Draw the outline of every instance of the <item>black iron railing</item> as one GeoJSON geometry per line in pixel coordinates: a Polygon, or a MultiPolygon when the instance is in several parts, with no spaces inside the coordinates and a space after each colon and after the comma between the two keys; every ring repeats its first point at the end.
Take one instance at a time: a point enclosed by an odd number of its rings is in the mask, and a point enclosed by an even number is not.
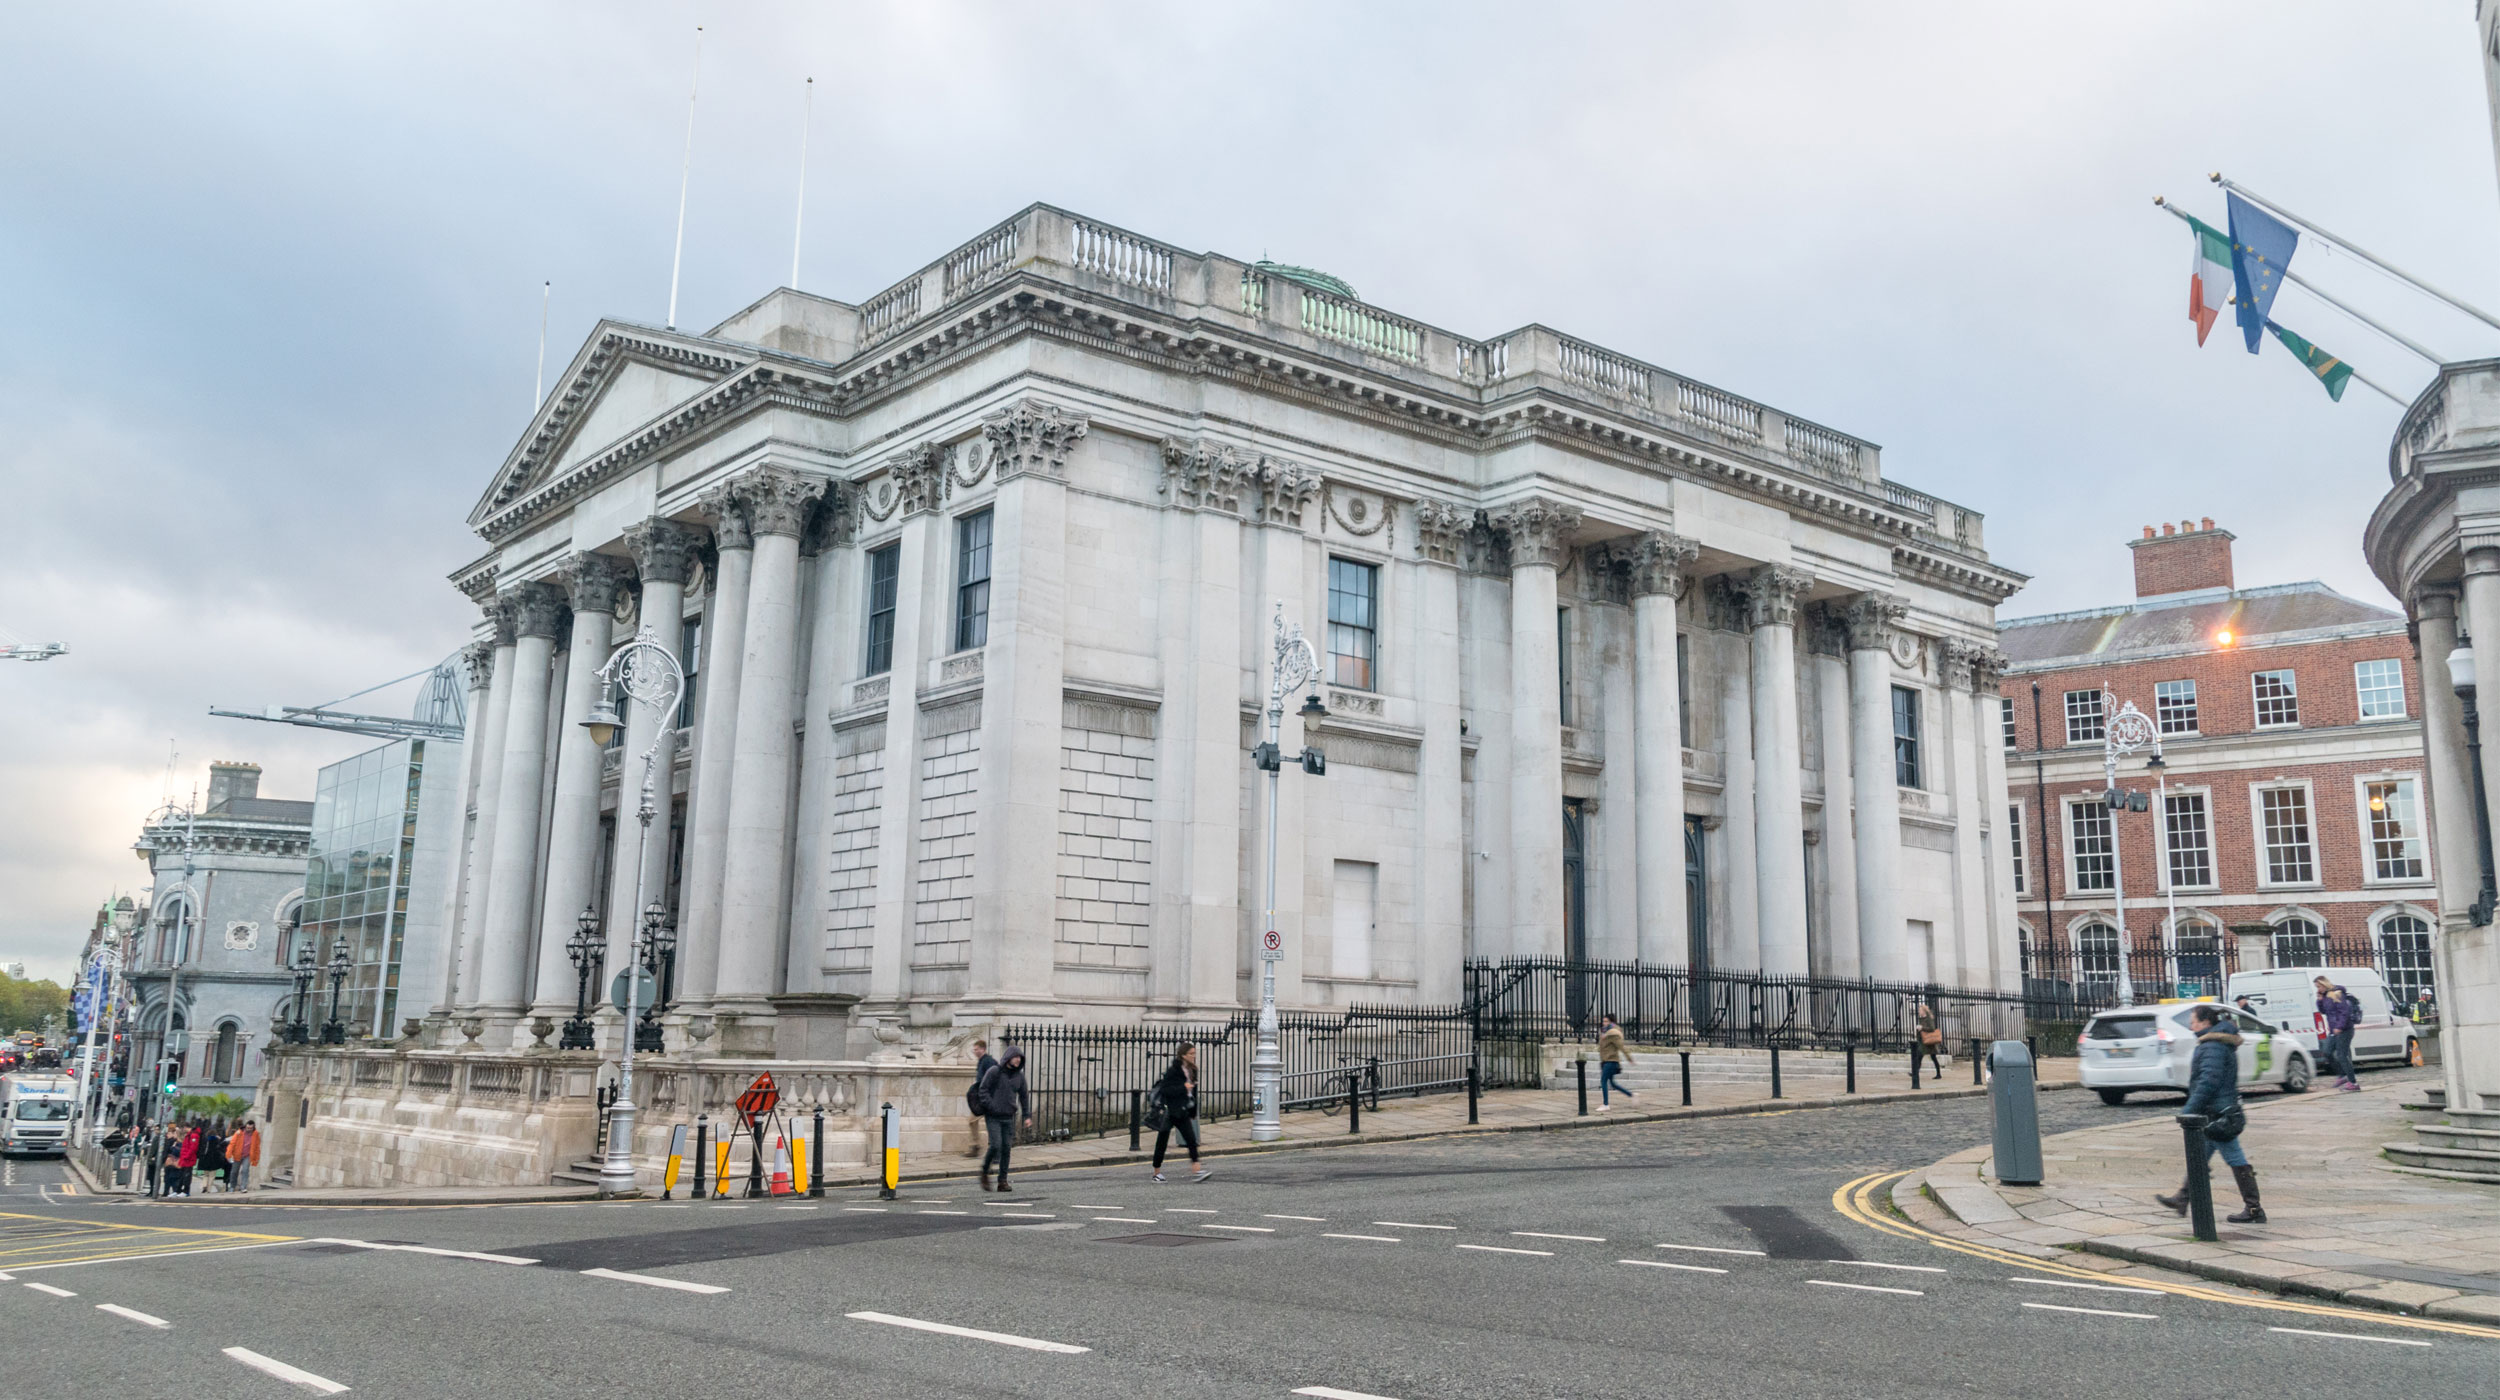
{"type": "Polygon", "coordinates": [[[2050,998],[2036,1011],[2026,993],[1919,983],[1717,972],[1624,963],[1539,958],[1471,962],[1465,967],[1468,1002],[1480,1048],[1501,1041],[1534,1043],[1595,1038],[1600,1016],[1612,1014],[1633,1043],[1763,1048],[1855,1045],[1870,1050],[1902,1049],[1914,1039],[1922,1003],[1950,1038],[2013,1033],[2022,1017],[2094,1000],[2095,988],[2076,988],[2050,998]]]}

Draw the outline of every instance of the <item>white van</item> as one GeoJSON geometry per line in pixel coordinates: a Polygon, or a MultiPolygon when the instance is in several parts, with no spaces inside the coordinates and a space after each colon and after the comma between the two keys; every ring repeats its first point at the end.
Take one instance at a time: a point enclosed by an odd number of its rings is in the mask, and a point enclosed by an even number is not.
{"type": "Polygon", "coordinates": [[[2379,972],[2372,967],[2286,968],[2234,973],[2229,977],[2225,1000],[2235,1003],[2245,995],[2256,1013],[2270,1023],[2285,1027],[2313,1053],[2317,1050],[2322,1028],[2316,1009],[2315,977],[2323,976],[2345,988],[2359,1005],[2351,1052],[2356,1063],[2411,1064],[2417,1051],[2411,1022],[2396,1008],[2379,972]]]}
{"type": "Polygon", "coordinates": [[[77,1099],[72,1080],[63,1075],[14,1073],[0,1078],[0,1154],[27,1153],[66,1155],[71,1122],[77,1099]]]}

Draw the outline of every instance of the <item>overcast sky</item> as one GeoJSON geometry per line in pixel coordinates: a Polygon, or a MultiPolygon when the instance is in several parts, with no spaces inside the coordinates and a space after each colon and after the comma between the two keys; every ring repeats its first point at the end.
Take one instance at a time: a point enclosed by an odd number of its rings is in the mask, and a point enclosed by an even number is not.
{"type": "MultiPolygon", "coordinates": [[[[805,78],[817,79],[802,285],[855,303],[1037,199],[1180,245],[1322,267],[1384,307],[1479,337],[1536,320],[1883,444],[1885,475],[1985,511],[1991,554],[2034,578],[2005,616],[2121,602],[2131,591],[2126,540],[2147,522],[2209,515],[2236,532],[2242,585],[2314,578],[2382,603],[2357,547],[2399,410],[2357,383],[2337,405],[2276,346],[2251,359],[2226,322],[2200,352],[2185,314],[2189,240],[2155,193],[2221,222],[2215,168],[2483,306],[2500,305],[2500,204],[2469,0],[2348,5],[1455,4],[453,4],[12,8],[0,51],[0,629],[71,654],[0,671],[0,957],[64,978],[97,902],[146,880],[128,845],[160,800],[187,796],[213,757],[263,762],[265,796],[310,798],[315,770],[369,742],[206,716],[206,707],[319,703],[431,663],[459,645],[474,612],[443,576],[482,548],[461,522],[529,418],[542,281],[554,281],[548,363],[562,366],[597,317],[664,318],[694,25],[706,25],[680,323],[705,328],[788,277],[805,78]]],[[[2500,353],[2500,336],[2306,242],[2294,266],[2456,359],[2500,353]]],[[[2291,289],[2276,315],[2408,399],[2429,367],[2291,289]]]]}

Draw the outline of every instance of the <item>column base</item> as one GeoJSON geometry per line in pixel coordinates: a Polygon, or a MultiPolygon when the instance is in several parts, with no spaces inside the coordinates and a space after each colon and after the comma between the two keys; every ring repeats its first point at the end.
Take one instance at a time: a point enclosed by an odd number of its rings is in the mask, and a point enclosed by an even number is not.
{"type": "Polygon", "coordinates": [[[765,998],[723,997],[715,1000],[711,1009],[717,1030],[717,1055],[730,1058],[776,1058],[776,1012],[771,1002],[765,998]]]}

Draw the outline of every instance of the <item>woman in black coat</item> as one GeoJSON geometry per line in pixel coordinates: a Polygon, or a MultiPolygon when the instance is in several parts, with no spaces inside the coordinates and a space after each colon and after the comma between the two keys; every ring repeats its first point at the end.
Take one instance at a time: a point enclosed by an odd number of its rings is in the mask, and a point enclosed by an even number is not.
{"type": "Polygon", "coordinates": [[[1194,1044],[1182,1041],[1154,1093],[1161,1112],[1153,1158],[1153,1181],[1160,1183],[1166,1181],[1162,1169],[1171,1135],[1178,1132],[1188,1153],[1194,1172],[1193,1181],[1205,1181],[1212,1173],[1201,1164],[1201,1143],[1196,1119],[1198,1067],[1194,1044]]]}

